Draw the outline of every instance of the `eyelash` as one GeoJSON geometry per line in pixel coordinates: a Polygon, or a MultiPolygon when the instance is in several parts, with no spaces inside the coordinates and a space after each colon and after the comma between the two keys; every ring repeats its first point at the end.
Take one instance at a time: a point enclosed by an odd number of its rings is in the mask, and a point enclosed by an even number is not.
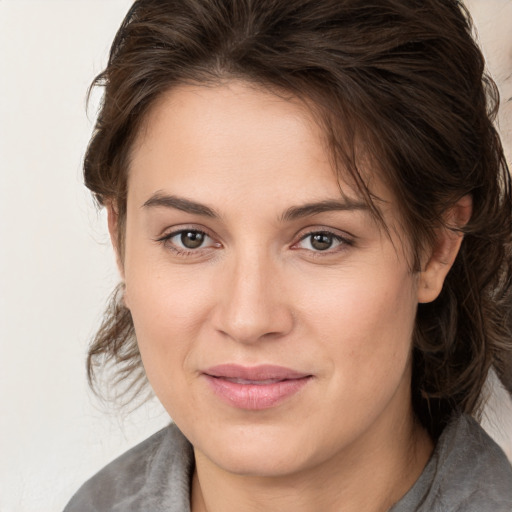
{"type": "MultiPolygon", "coordinates": [[[[318,230],[311,230],[301,236],[297,242],[293,244],[292,248],[296,247],[300,243],[310,238],[310,246],[312,241],[312,237],[315,235],[319,235],[326,236],[332,239],[332,243],[338,243],[334,248],[329,247],[324,250],[304,249],[303,250],[310,252],[313,257],[323,257],[338,253],[354,245],[354,241],[352,238],[346,237],[329,230],[323,229],[318,230]]],[[[295,250],[301,250],[298,246],[295,250]]]]}
{"type": "Polygon", "coordinates": [[[193,256],[197,255],[201,250],[220,247],[222,245],[219,243],[214,243],[212,247],[205,247],[201,246],[196,249],[188,249],[180,247],[171,242],[172,239],[178,236],[182,235],[186,233],[193,233],[197,235],[201,235],[210,239],[213,241],[213,239],[208,233],[203,230],[198,229],[194,228],[185,228],[174,231],[159,238],[155,241],[162,244],[165,248],[170,250],[179,256],[193,256]]]}
{"type": "MultiPolygon", "coordinates": [[[[290,247],[295,250],[304,250],[309,252],[314,257],[324,257],[344,250],[354,245],[354,240],[349,237],[345,237],[325,229],[309,231],[301,235],[298,241],[290,247]],[[324,250],[316,250],[297,247],[300,243],[315,235],[320,235],[329,237],[333,242],[338,244],[333,250],[330,246],[324,250]]],[[[193,233],[208,238],[213,241],[213,237],[203,230],[191,228],[186,228],[174,231],[156,239],[156,242],[161,243],[165,248],[170,250],[178,256],[196,256],[206,249],[218,248],[222,245],[216,241],[211,245],[206,247],[200,246],[195,249],[188,249],[180,247],[171,242],[172,239],[186,233],[193,233]]]]}

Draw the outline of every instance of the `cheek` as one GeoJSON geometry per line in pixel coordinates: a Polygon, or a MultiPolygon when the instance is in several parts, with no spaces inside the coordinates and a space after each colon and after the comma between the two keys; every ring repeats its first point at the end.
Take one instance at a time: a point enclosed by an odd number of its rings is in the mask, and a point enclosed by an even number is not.
{"type": "Polygon", "coordinates": [[[337,373],[339,379],[348,382],[367,382],[373,387],[378,379],[384,379],[393,374],[399,377],[407,364],[411,348],[412,336],[417,307],[415,278],[404,269],[396,271],[391,266],[386,268],[386,272],[367,271],[358,274],[354,273],[338,279],[338,285],[320,293],[308,294],[308,307],[303,308],[307,315],[307,325],[315,331],[314,335],[322,344],[327,357],[331,359],[332,371],[337,373]]]}
{"type": "Polygon", "coordinates": [[[175,347],[181,341],[175,335],[179,333],[185,335],[198,329],[201,324],[201,320],[206,314],[207,309],[206,305],[207,297],[194,284],[179,276],[166,275],[160,277],[158,273],[148,272],[145,277],[144,273],[136,278],[127,276],[126,291],[128,302],[137,331],[148,335],[149,339],[175,347]]]}
{"type": "Polygon", "coordinates": [[[183,370],[187,364],[187,358],[194,347],[207,317],[211,301],[209,289],[203,284],[208,282],[207,276],[199,275],[190,267],[172,267],[163,257],[160,261],[139,247],[135,246],[129,250],[125,267],[126,301],[134,322],[139,348],[148,378],[158,395],[157,388],[166,385],[163,381],[178,380],[183,374],[183,370]]]}
{"type": "Polygon", "coordinates": [[[196,398],[190,391],[195,375],[190,369],[193,357],[207,313],[204,294],[198,293],[198,286],[181,275],[167,272],[163,274],[154,269],[143,267],[136,273],[127,273],[127,292],[139,349],[147,378],[154,392],[173,419],[178,422],[184,415],[192,421],[199,421],[201,409],[196,402],[196,398]]]}

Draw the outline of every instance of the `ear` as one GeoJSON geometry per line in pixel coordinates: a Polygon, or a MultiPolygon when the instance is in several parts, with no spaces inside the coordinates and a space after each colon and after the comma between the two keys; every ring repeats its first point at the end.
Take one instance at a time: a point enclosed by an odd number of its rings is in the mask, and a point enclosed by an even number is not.
{"type": "Polygon", "coordinates": [[[120,249],[119,245],[120,241],[119,236],[119,217],[116,203],[113,201],[109,201],[106,205],[107,214],[108,222],[108,227],[110,238],[116,257],[116,263],[122,279],[124,279],[124,268],[122,259],[120,253],[120,249]]]}
{"type": "Polygon", "coordinates": [[[426,258],[427,260],[422,266],[422,270],[419,275],[418,292],[418,303],[424,303],[433,302],[441,292],[446,277],[453,264],[458,253],[463,239],[463,234],[458,230],[464,227],[470,219],[472,212],[472,200],[470,196],[466,195],[447,211],[444,216],[445,226],[441,228],[437,231],[437,236],[426,258]]]}

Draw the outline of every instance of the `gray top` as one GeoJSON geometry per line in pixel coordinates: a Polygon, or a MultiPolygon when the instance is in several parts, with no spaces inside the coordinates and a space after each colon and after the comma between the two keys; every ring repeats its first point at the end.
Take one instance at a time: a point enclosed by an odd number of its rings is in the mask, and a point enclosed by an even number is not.
{"type": "Polygon", "coordinates": [[[419,478],[408,493],[388,512],[512,512],[512,467],[500,447],[493,441],[476,421],[469,416],[463,416],[446,428],[439,439],[433,454],[419,478]]]}
{"type": "MultiPolygon", "coordinates": [[[[409,491],[389,512],[512,512],[512,468],[503,452],[496,444],[470,416],[463,416],[446,428],[439,440],[432,456],[420,477],[409,491]]],[[[108,465],[83,485],[66,507],[65,512],[190,512],[189,498],[191,478],[194,464],[192,447],[175,425],[171,424],[124,454],[108,465]]]]}

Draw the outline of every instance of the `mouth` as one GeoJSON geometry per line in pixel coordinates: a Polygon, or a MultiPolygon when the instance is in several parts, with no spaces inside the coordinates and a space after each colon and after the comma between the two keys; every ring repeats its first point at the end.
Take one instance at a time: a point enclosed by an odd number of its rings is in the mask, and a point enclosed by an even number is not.
{"type": "Polygon", "coordinates": [[[263,365],[252,367],[247,367],[236,365],[227,364],[213,367],[203,372],[204,377],[215,395],[223,401],[236,408],[250,410],[261,410],[276,407],[299,392],[314,377],[310,374],[302,373],[285,367],[270,365],[263,365]]]}

